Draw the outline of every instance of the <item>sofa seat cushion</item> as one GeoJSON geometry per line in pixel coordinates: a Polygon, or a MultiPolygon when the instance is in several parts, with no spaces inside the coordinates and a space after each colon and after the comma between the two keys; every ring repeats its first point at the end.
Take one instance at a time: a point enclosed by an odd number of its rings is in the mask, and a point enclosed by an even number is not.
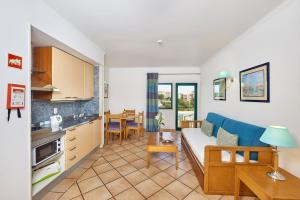
{"type": "MultiPolygon", "coordinates": [[[[204,166],[205,146],[210,145],[216,145],[217,138],[213,137],[209,137],[202,132],[201,128],[184,128],[183,130],[182,128],[182,133],[184,136],[187,142],[200,163],[204,166]]],[[[224,162],[228,162],[231,160],[231,156],[229,152],[225,151],[222,151],[222,161],[224,162]]],[[[236,154],[236,162],[243,162],[244,160],[243,156],[239,154],[236,154]]]]}

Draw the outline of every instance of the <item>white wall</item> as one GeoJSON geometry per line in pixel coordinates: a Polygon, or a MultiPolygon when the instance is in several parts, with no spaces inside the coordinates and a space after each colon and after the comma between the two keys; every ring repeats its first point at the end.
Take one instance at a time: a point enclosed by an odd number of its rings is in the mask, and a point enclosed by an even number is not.
{"type": "Polygon", "coordinates": [[[46,33],[100,64],[104,63],[104,53],[75,28],[40,0],[29,0],[25,1],[19,0],[1,1],[0,14],[0,22],[1,26],[0,37],[0,73],[0,89],[1,93],[0,98],[0,126],[1,130],[0,149],[1,166],[0,175],[0,184],[1,190],[0,195],[0,199],[19,200],[31,199],[31,157],[30,116],[30,69],[31,65],[30,60],[30,24],[46,33]],[[26,108],[22,111],[22,119],[18,119],[15,112],[12,112],[11,121],[7,123],[6,97],[7,83],[12,82],[26,85],[27,90],[26,95],[26,108]],[[23,70],[18,70],[6,67],[6,58],[8,52],[16,54],[23,57],[23,70]]]}
{"type": "MultiPolygon", "coordinates": [[[[125,108],[133,108],[139,111],[145,111],[145,115],[146,113],[147,84],[147,78],[146,74],[151,72],[164,73],[200,73],[200,67],[139,67],[129,68],[125,68],[109,68],[109,109],[114,113],[119,113],[125,108]]],[[[170,128],[175,128],[175,83],[181,83],[185,82],[192,83],[198,83],[198,92],[199,90],[200,75],[159,75],[159,82],[164,83],[173,83],[173,110],[161,110],[166,118],[166,123],[165,127],[170,128]]],[[[199,106],[198,107],[198,117],[199,115],[199,106]]]]}
{"type": "MultiPolygon", "coordinates": [[[[300,128],[299,124],[300,102],[300,77],[299,79],[300,70],[300,1],[293,0],[285,3],[238,38],[220,51],[201,67],[200,98],[200,102],[201,118],[204,118],[208,112],[213,111],[232,118],[266,127],[271,124],[287,126],[300,145],[300,128]],[[270,103],[240,102],[239,97],[239,71],[266,62],[270,62],[270,103]],[[227,101],[213,101],[212,90],[213,79],[217,78],[218,71],[228,71],[234,76],[235,80],[234,84],[227,90],[227,101]]],[[[280,165],[300,177],[300,148],[294,149],[282,149],[280,156],[280,165]]]]}

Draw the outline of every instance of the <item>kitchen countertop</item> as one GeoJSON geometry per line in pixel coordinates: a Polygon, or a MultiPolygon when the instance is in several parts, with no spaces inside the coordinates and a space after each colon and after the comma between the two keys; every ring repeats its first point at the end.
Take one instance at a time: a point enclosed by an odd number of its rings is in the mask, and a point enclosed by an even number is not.
{"type": "Polygon", "coordinates": [[[50,125],[41,129],[36,131],[32,131],[31,136],[32,144],[32,148],[34,148],[44,144],[52,140],[52,141],[59,138],[63,137],[68,129],[72,129],[73,128],[81,125],[86,124],[99,118],[103,118],[97,114],[93,115],[91,115],[80,118],[75,119],[72,117],[65,117],[61,125],[61,130],[56,132],[52,132],[50,125]]]}

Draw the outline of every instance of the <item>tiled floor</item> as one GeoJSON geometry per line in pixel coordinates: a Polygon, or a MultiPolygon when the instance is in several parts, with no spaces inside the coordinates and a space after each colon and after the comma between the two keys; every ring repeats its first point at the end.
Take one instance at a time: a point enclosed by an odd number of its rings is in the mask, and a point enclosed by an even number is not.
{"type": "Polygon", "coordinates": [[[145,161],[146,153],[147,133],[145,136],[138,141],[135,138],[124,141],[122,145],[119,145],[117,140],[111,144],[106,146],[90,156],[86,161],[77,168],[68,176],[46,194],[42,200],[66,200],[70,199],[77,200],[103,200],[107,199],[126,200],[138,200],[142,199],[159,200],[174,200],[178,199],[193,200],[217,199],[222,200],[233,199],[231,196],[205,195],[200,187],[189,162],[185,154],[181,149],[180,140],[178,136],[178,143],[180,148],[179,157],[179,169],[175,170],[175,160],[174,155],[165,153],[157,153],[152,155],[151,166],[147,170],[145,161]]]}

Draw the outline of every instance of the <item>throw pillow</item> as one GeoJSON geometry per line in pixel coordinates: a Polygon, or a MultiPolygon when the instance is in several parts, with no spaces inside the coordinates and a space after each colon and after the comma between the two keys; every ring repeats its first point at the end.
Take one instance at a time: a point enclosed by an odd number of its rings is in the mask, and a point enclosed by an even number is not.
{"type": "Polygon", "coordinates": [[[204,134],[210,137],[211,135],[212,137],[213,128],[213,124],[207,121],[208,120],[203,120],[201,129],[204,134]]]}
{"type": "Polygon", "coordinates": [[[217,145],[222,146],[238,146],[238,135],[235,135],[228,132],[222,128],[220,127],[218,131],[217,138],[217,145]]]}

